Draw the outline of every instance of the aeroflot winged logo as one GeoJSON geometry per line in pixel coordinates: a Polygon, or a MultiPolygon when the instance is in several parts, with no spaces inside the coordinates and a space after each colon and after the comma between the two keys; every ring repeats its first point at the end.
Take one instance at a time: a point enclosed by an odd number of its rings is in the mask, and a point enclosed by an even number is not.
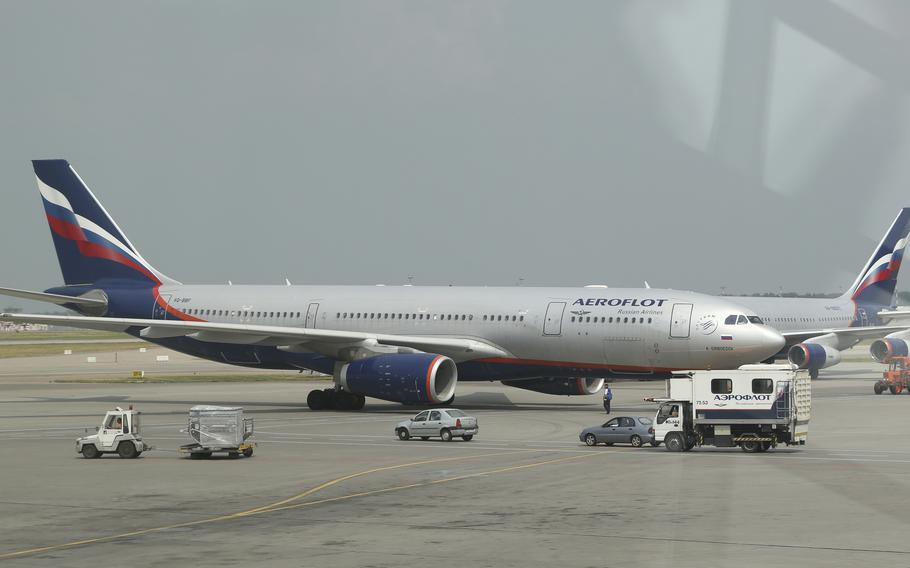
{"type": "Polygon", "coordinates": [[[596,306],[622,306],[645,307],[660,307],[668,300],[664,299],[615,298],[579,298],[571,305],[596,306]]]}

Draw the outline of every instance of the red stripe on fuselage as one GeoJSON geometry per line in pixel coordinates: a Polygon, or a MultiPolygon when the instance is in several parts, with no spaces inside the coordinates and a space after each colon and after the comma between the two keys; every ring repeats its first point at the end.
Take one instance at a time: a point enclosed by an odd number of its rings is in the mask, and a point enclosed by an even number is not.
{"type": "Polygon", "coordinates": [[[159,292],[159,287],[155,286],[154,292],[157,305],[161,306],[166,312],[179,320],[186,321],[205,322],[205,320],[186,314],[170,306],[161,296],[159,292]]]}
{"type": "Polygon", "coordinates": [[[481,358],[470,362],[494,363],[522,365],[534,365],[556,367],[561,367],[614,370],[666,372],[680,370],[679,368],[647,367],[624,365],[601,364],[559,361],[510,358],[481,358]]]}

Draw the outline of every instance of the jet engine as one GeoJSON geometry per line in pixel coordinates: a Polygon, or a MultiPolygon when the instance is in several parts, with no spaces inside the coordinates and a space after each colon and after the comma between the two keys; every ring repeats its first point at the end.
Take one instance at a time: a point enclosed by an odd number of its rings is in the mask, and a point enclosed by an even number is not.
{"type": "Polygon", "coordinates": [[[904,356],[910,355],[910,344],[907,343],[910,338],[910,332],[906,331],[902,331],[887,335],[882,339],[875,340],[870,347],[870,352],[873,358],[879,362],[886,362],[893,357],[904,356]]]}
{"type": "Polygon", "coordinates": [[[444,403],[453,398],[457,381],[457,367],[453,360],[445,356],[425,353],[381,355],[358,360],[342,365],[339,374],[341,388],[348,392],[403,404],[433,404],[444,403]]]}
{"type": "Polygon", "coordinates": [[[838,364],[841,359],[840,351],[829,346],[817,343],[804,342],[799,344],[793,345],[788,352],[788,356],[789,362],[795,365],[800,369],[808,369],[814,378],[818,370],[838,364]]]}
{"type": "Polygon", "coordinates": [[[501,382],[505,385],[541,393],[557,395],[588,395],[595,394],[603,388],[604,379],[600,378],[576,378],[544,377],[540,378],[523,380],[506,380],[501,382]]]}

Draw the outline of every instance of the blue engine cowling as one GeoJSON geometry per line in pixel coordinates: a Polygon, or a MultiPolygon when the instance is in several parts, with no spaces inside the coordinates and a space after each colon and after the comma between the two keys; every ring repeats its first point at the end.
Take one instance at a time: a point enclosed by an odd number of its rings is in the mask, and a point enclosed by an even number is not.
{"type": "Polygon", "coordinates": [[[505,385],[541,393],[557,395],[589,395],[594,394],[603,389],[604,379],[600,378],[573,378],[551,377],[543,377],[534,379],[502,381],[505,385]]]}
{"type": "Polygon", "coordinates": [[[826,368],[837,364],[841,361],[840,351],[831,347],[825,345],[814,343],[801,343],[792,346],[788,352],[788,357],[789,361],[800,369],[816,370],[826,368]]]}
{"type": "Polygon", "coordinates": [[[350,392],[384,400],[408,404],[438,404],[453,398],[457,381],[457,367],[453,360],[445,356],[425,353],[380,355],[355,361],[343,365],[340,371],[340,382],[343,389],[350,392]]]}
{"type": "Polygon", "coordinates": [[[870,347],[870,352],[873,358],[879,362],[886,363],[893,357],[906,357],[910,352],[910,346],[907,341],[901,338],[893,337],[887,337],[874,341],[870,347]]]}

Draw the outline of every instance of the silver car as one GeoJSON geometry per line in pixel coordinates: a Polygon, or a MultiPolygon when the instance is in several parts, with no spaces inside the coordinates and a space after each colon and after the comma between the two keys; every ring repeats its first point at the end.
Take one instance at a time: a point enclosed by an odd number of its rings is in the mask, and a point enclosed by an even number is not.
{"type": "Polygon", "coordinates": [[[478,422],[476,418],[472,417],[457,409],[434,409],[421,412],[412,418],[401,422],[395,428],[395,432],[400,440],[407,440],[413,437],[420,437],[423,441],[432,437],[439,437],[445,442],[451,441],[454,437],[459,436],[466,441],[470,441],[478,431],[478,422]]]}
{"type": "Polygon", "coordinates": [[[625,416],[614,418],[599,426],[585,428],[579,435],[579,439],[589,446],[594,446],[600,443],[610,446],[616,443],[629,443],[635,447],[639,447],[648,442],[653,446],[658,446],[660,442],[655,442],[651,419],[646,417],[633,417],[625,416]]]}

